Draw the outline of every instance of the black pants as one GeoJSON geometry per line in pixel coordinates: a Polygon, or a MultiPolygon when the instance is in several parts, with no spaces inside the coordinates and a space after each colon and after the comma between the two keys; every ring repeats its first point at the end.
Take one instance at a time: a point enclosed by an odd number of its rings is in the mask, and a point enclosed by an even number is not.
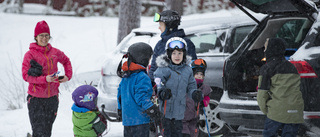
{"type": "Polygon", "coordinates": [[[124,126],[124,137],[149,137],[149,130],[150,126],[149,123],[147,124],[145,124],[133,126],[124,126]]]}
{"type": "Polygon", "coordinates": [[[27,99],[28,103],[29,117],[32,128],[33,134],[32,136],[35,137],[50,137],[51,135],[52,126],[55,120],[57,112],[59,101],[57,96],[55,96],[48,98],[41,98],[33,97],[30,95],[28,95],[27,99]]]}
{"type": "Polygon", "coordinates": [[[178,120],[163,118],[162,125],[163,123],[164,133],[164,137],[182,137],[182,128],[183,130],[182,120],[178,120]]]}

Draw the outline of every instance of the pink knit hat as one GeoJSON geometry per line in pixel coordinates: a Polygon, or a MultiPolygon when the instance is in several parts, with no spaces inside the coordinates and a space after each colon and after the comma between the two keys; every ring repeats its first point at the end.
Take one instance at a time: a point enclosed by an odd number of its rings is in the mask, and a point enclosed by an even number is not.
{"type": "Polygon", "coordinates": [[[38,22],[35,28],[34,34],[34,38],[35,37],[40,34],[43,33],[48,33],[50,36],[50,30],[48,25],[44,20],[39,22],[38,22]]]}

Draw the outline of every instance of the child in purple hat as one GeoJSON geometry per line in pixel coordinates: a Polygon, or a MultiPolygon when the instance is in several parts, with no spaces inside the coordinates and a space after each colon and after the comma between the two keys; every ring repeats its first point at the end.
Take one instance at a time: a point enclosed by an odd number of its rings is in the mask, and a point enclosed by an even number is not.
{"type": "Polygon", "coordinates": [[[72,94],[72,98],[74,102],[73,106],[72,107],[73,112],[72,115],[72,119],[74,127],[73,128],[74,136],[77,137],[94,137],[101,136],[104,131],[105,131],[107,127],[106,120],[100,113],[97,106],[97,99],[98,93],[97,89],[92,86],[88,85],[82,85],[75,89],[73,93],[72,94]]]}

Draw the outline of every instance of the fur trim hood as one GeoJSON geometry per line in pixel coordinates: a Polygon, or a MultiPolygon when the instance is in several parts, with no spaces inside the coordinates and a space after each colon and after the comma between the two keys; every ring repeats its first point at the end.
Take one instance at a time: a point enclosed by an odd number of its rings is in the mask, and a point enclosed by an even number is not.
{"type": "MultiPolygon", "coordinates": [[[[172,64],[172,62],[167,56],[167,54],[163,54],[159,56],[156,58],[156,63],[158,67],[166,67],[170,65],[168,64],[172,64]]],[[[192,59],[192,57],[187,55],[186,58],[186,63],[183,64],[189,65],[191,63],[192,59]]]]}

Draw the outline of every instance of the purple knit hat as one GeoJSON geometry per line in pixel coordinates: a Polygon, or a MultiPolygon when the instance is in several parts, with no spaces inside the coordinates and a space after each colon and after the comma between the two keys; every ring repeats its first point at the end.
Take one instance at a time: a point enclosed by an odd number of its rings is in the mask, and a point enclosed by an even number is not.
{"type": "Polygon", "coordinates": [[[96,103],[98,94],[98,90],[94,87],[89,85],[82,85],[75,89],[73,93],[72,94],[72,98],[75,104],[79,107],[88,108],[86,109],[93,110],[97,108],[96,105],[97,105],[96,103]]]}

